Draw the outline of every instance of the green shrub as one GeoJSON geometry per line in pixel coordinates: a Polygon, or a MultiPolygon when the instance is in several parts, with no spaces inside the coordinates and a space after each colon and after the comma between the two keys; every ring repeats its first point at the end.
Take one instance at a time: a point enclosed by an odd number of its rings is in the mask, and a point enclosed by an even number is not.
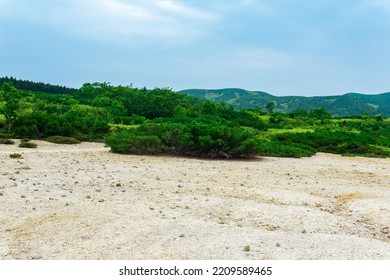
{"type": "Polygon", "coordinates": [[[77,139],[72,137],[58,136],[51,136],[44,139],[48,142],[49,142],[57,144],[77,144],[81,143],[81,141],[77,139]]]}
{"type": "Polygon", "coordinates": [[[375,145],[387,147],[387,142],[386,137],[374,137],[374,135],[364,132],[349,131],[341,130],[334,130],[327,128],[318,128],[314,132],[294,133],[285,133],[277,134],[272,137],[272,141],[277,141],[287,146],[299,144],[307,146],[312,148],[319,152],[323,152],[347,155],[368,155],[372,156],[376,155],[381,156],[386,156],[386,151],[382,149],[374,148],[375,145]]]}
{"type": "Polygon", "coordinates": [[[106,138],[106,144],[111,147],[112,151],[118,153],[131,153],[136,154],[149,153],[168,153],[177,155],[194,156],[214,158],[222,158],[252,156],[257,154],[258,144],[258,140],[256,135],[253,130],[248,129],[237,126],[229,126],[211,118],[187,118],[176,122],[159,119],[147,122],[133,129],[120,131],[106,138]]]}
{"type": "Polygon", "coordinates": [[[7,139],[14,138],[15,135],[12,133],[8,133],[0,132],[0,139],[7,139]]]}
{"type": "Polygon", "coordinates": [[[12,153],[14,154],[10,154],[9,157],[14,159],[18,159],[23,157],[23,155],[18,153],[12,153]]]}
{"type": "Polygon", "coordinates": [[[11,145],[15,143],[13,140],[9,139],[1,139],[0,137],[0,144],[4,144],[11,145]]]}
{"type": "Polygon", "coordinates": [[[23,148],[37,148],[37,144],[32,142],[24,142],[22,141],[18,146],[18,147],[23,148]]]}
{"type": "Polygon", "coordinates": [[[296,158],[305,157],[309,157],[314,155],[316,151],[315,149],[309,146],[300,144],[294,144],[290,143],[288,144],[278,141],[272,141],[270,142],[263,142],[259,144],[258,155],[264,156],[281,157],[292,157],[296,158]]]}
{"type": "Polygon", "coordinates": [[[111,136],[106,137],[105,141],[107,145],[111,147],[111,151],[115,153],[130,154],[155,154],[163,151],[164,148],[160,139],[156,136],[151,136],[135,135],[134,131],[128,130],[123,130],[111,136]]]}

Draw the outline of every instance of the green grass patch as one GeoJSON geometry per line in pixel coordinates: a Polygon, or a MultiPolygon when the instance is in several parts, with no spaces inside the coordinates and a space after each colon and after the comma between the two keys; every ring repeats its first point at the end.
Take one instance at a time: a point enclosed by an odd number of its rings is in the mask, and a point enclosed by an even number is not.
{"type": "Polygon", "coordinates": [[[81,143],[81,141],[77,139],[72,137],[56,136],[50,136],[45,139],[45,141],[57,144],[77,144],[81,143]]]}
{"type": "Polygon", "coordinates": [[[18,153],[12,153],[14,154],[10,154],[9,157],[13,159],[18,159],[23,158],[23,155],[18,153]]]}
{"type": "Polygon", "coordinates": [[[316,153],[315,149],[309,146],[303,144],[295,143],[285,143],[278,141],[271,141],[269,142],[263,142],[259,144],[258,155],[262,156],[279,157],[291,157],[295,158],[308,157],[312,156],[316,153]]]}
{"type": "Polygon", "coordinates": [[[0,137],[0,144],[11,145],[15,144],[15,142],[13,140],[9,139],[1,139],[0,137]]]}
{"type": "Polygon", "coordinates": [[[18,146],[18,147],[23,148],[37,148],[37,144],[32,142],[26,141],[22,141],[18,146]]]}

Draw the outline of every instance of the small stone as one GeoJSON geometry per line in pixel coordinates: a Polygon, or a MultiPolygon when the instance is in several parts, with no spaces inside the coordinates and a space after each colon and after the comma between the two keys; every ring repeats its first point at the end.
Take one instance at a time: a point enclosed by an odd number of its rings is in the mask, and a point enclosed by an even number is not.
{"type": "Polygon", "coordinates": [[[105,199],[101,199],[97,201],[100,202],[100,203],[105,201],[103,200],[105,199]]]}
{"type": "Polygon", "coordinates": [[[266,230],[269,231],[274,231],[275,229],[275,227],[271,225],[267,225],[269,226],[266,226],[266,230]]]}
{"type": "Polygon", "coordinates": [[[180,237],[181,238],[185,237],[185,234],[181,234],[180,237]]]}
{"type": "Polygon", "coordinates": [[[304,228],[302,231],[303,234],[307,233],[307,232],[304,228]]]}
{"type": "Polygon", "coordinates": [[[382,229],[382,233],[385,234],[389,234],[389,227],[385,227],[382,229]]]}
{"type": "Polygon", "coordinates": [[[276,243],[276,247],[281,247],[281,244],[280,243],[276,243]]]}
{"type": "Polygon", "coordinates": [[[21,198],[26,198],[26,196],[25,195],[21,195],[21,198]]]}

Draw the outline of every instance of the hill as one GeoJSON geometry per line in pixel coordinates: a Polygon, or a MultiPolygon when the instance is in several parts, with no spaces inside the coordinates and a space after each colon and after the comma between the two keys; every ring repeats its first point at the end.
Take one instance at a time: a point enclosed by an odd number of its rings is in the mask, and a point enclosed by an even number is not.
{"type": "MultiPolygon", "coordinates": [[[[239,89],[212,91],[195,90],[195,96],[220,102],[227,98],[226,104],[247,107],[254,107],[261,102],[271,111],[272,107],[265,104],[275,104],[277,110],[292,111],[299,108],[307,108],[293,114],[273,113],[265,113],[258,110],[236,110],[231,106],[197,98],[165,88],[156,88],[152,90],[127,86],[113,86],[108,83],[85,83],[81,88],[74,90],[58,86],[19,80],[17,86],[25,89],[19,89],[11,82],[4,82],[0,88],[0,145],[14,145],[12,138],[29,139],[43,139],[63,143],[77,143],[81,141],[105,141],[113,153],[134,154],[168,154],[182,156],[216,158],[233,158],[261,156],[273,156],[296,157],[313,156],[316,152],[383,157],[390,157],[390,119],[373,116],[357,116],[353,118],[335,118],[319,107],[323,107],[337,115],[349,115],[367,112],[373,114],[383,109],[388,102],[388,94],[373,96],[358,94],[348,94],[338,97],[276,97],[264,92],[250,92],[239,89]]],[[[36,148],[36,143],[22,143],[21,148],[36,148]]]]}
{"type": "Polygon", "coordinates": [[[357,93],[349,93],[338,96],[320,96],[316,97],[288,96],[278,97],[262,91],[251,91],[235,88],[229,88],[225,89],[217,89],[213,90],[207,89],[190,89],[179,92],[190,96],[219,103],[224,103],[232,106],[236,109],[258,108],[262,110],[266,110],[266,105],[272,101],[275,105],[275,111],[286,113],[290,113],[300,109],[312,110],[321,107],[336,117],[355,116],[366,114],[375,115],[381,115],[385,117],[390,117],[390,92],[380,94],[372,95],[357,93]]]}

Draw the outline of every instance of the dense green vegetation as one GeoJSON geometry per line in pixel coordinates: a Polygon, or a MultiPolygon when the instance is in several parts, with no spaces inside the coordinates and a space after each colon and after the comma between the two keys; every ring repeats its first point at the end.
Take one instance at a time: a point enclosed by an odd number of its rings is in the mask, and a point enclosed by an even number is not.
{"type": "Polygon", "coordinates": [[[348,155],[356,155],[390,157],[390,120],[381,116],[373,116],[366,114],[358,117],[336,118],[322,108],[300,109],[288,114],[278,112],[276,103],[269,101],[263,109],[236,110],[231,106],[198,99],[164,88],[156,88],[151,90],[129,86],[113,86],[107,83],[86,83],[79,89],[73,90],[62,87],[24,81],[18,83],[24,84],[24,88],[18,88],[9,80],[1,80],[0,97],[0,144],[13,143],[6,139],[15,138],[42,139],[55,143],[75,144],[81,141],[105,141],[111,148],[112,152],[128,154],[168,154],[214,158],[227,158],[248,157],[257,155],[270,156],[300,157],[313,155],[317,152],[327,152],[348,155]],[[35,89],[36,84],[42,86],[35,89]]]}
{"type": "Polygon", "coordinates": [[[207,90],[199,89],[185,90],[180,92],[190,96],[219,103],[225,103],[230,105],[239,110],[245,109],[258,108],[269,111],[270,107],[266,106],[272,106],[272,111],[286,113],[291,113],[303,108],[307,110],[311,110],[319,108],[323,108],[334,116],[340,117],[353,116],[357,116],[365,114],[376,115],[380,115],[390,118],[390,92],[374,95],[369,95],[354,93],[350,93],[339,96],[306,97],[298,96],[289,96],[277,97],[261,91],[249,91],[241,89],[228,88],[228,89],[207,90]]]}

